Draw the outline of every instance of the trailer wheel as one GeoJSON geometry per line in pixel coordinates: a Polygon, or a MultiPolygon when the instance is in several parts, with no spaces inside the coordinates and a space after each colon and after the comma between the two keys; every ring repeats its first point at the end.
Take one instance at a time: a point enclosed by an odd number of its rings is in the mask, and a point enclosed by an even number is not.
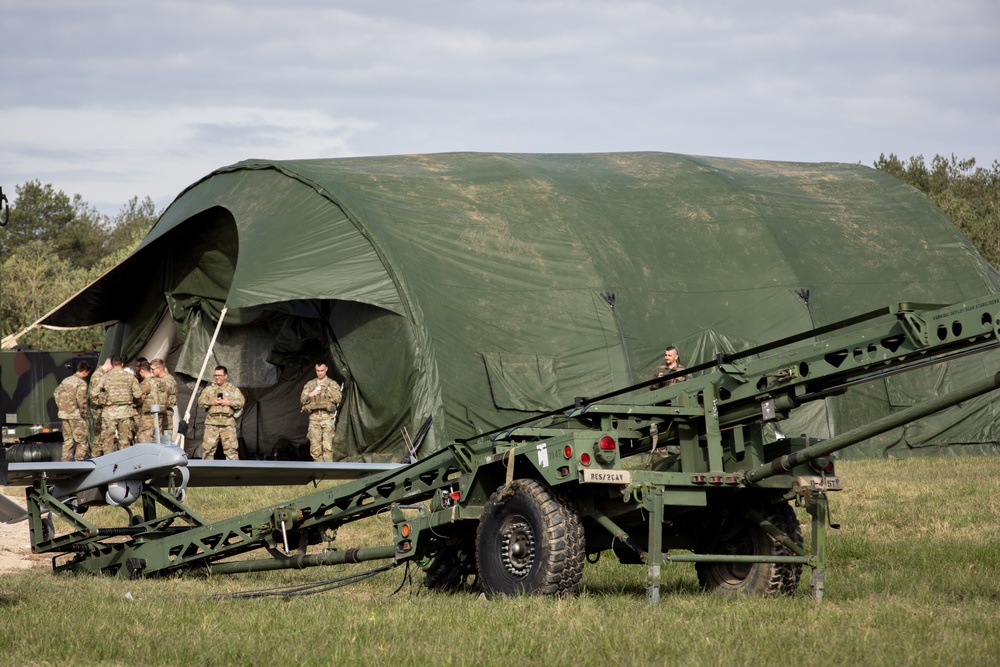
{"type": "Polygon", "coordinates": [[[51,541],[55,536],[55,530],[53,522],[48,516],[41,519],[41,541],[46,542],[51,541]]]}
{"type": "Polygon", "coordinates": [[[525,594],[565,596],[576,593],[581,579],[585,556],[584,532],[579,515],[566,501],[538,480],[523,479],[514,481],[495,492],[485,507],[477,530],[476,557],[480,583],[488,597],[525,594]]]}
{"type": "MultiPolygon", "coordinates": [[[[763,595],[783,593],[792,595],[797,587],[802,567],[798,564],[752,563],[712,563],[702,562],[695,564],[699,582],[704,590],[726,594],[746,594],[763,595]]],[[[699,550],[700,553],[715,553],[735,555],[793,555],[790,551],[776,541],[755,523],[740,517],[730,516],[716,527],[726,537],[699,550]],[[731,525],[731,521],[738,521],[738,525],[731,525]]],[[[802,536],[798,520],[788,503],[778,503],[763,509],[765,517],[779,529],[786,533],[797,545],[802,546],[802,536]]]]}

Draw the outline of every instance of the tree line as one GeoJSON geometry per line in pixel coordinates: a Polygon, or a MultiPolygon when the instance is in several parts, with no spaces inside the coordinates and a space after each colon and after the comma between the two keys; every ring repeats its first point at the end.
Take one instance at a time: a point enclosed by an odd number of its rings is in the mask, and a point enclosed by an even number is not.
{"type": "MultiPolygon", "coordinates": [[[[37,180],[16,186],[7,214],[7,223],[0,231],[0,284],[0,328],[4,337],[20,332],[120,262],[136,247],[158,218],[152,198],[133,197],[117,214],[110,216],[101,213],[91,206],[78,194],[71,197],[49,184],[43,185],[37,180]]],[[[40,349],[55,349],[81,351],[93,349],[103,341],[103,326],[73,331],[35,330],[18,339],[18,345],[40,349]]]]}
{"type": "Polygon", "coordinates": [[[975,158],[959,159],[952,155],[949,159],[936,154],[928,166],[922,156],[909,157],[905,162],[892,153],[888,157],[883,154],[873,163],[875,168],[898,178],[928,195],[936,205],[942,209],[985,258],[995,267],[1000,267],[1000,162],[996,161],[989,168],[977,167],[975,158]]]}
{"type": "MultiPolygon", "coordinates": [[[[0,332],[5,336],[20,332],[124,259],[137,246],[159,217],[151,198],[133,197],[114,217],[99,213],[78,194],[71,196],[37,180],[18,185],[9,207],[8,224],[0,230],[0,282],[3,291],[0,300],[0,332]]],[[[893,154],[881,154],[872,166],[900,179],[928,195],[942,209],[994,267],[1000,266],[1000,162],[994,162],[990,168],[977,167],[975,159],[935,156],[928,165],[922,155],[903,160],[893,154]]],[[[56,331],[36,329],[20,338],[18,344],[39,349],[89,350],[103,341],[102,327],[73,331],[56,331]]]]}

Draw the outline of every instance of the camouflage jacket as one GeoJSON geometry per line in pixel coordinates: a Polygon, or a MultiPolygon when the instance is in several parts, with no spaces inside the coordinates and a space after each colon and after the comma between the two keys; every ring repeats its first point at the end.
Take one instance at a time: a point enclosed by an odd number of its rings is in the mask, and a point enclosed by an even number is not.
{"type": "Polygon", "coordinates": [[[151,413],[152,405],[159,405],[159,413],[165,413],[170,409],[176,406],[176,383],[172,376],[167,375],[163,377],[151,376],[140,383],[143,394],[141,412],[145,414],[151,413]]]}
{"type": "MultiPolygon", "coordinates": [[[[135,406],[141,403],[142,391],[138,382],[132,374],[121,368],[114,368],[100,378],[97,404],[104,406],[102,417],[106,419],[123,419],[136,416],[135,406]]],[[[91,396],[93,400],[94,395],[92,386],[91,396]]]]}
{"type": "Polygon", "coordinates": [[[101,400],[100,394],[101,388],[103,385],[103,377],[107,373],[100,367],[95,370],[90,379],[89,397],[93,408],[99,411],[102,406],[103,405],[97,401],[101,400]]]}
{"type": "Polygon", "coordinates": [[[316,411],[335,412],[340,404],[342,399],[340,387],[336,382],[328,377],[321,381],[316,378],[306,383],[300,395],[301,411],[311,413],[316,411]],[[319,386],[323,390],[316,396],[308,395],[319,386]]]}
{"type": "Polygon", "coordinates": [[[153,376],[150,380],[156,381],[158,388],[158,393],[162,413],[175,407],[177,403],[177,385],[174,377],[168,373],[161,377],[153,376]]]}
{"type": "Polygon", "coordinates": [[[220,386],[214,383],[205,388],[199,396],[198,405],[208,411],[204,424],[218,426],[235,426],[235,414],[244,407],[245,399],[239,389],[231,383],[227,382],[220,386]],[[212,401],[216,398],[220,393],[230,401],[230,405],[212,405],[212,401]]]}
{"type": "Polygon", "coordinates": [[[149,377],[144,379],[139,383],[142,396],[139,408],[139,412],[143,414],[150,414],[153,405],[158,405],[162,407],[160,395],[160,388],[155,377],[149,377]]]}
{"type": "Polygon", "coordinates": [[[86,417],[88,388],[87,382],[75,374],[66,378],[55,390],[54,396],[58,411],[58,418],[66,420],[73,419],[81,419],[86,417]]]}

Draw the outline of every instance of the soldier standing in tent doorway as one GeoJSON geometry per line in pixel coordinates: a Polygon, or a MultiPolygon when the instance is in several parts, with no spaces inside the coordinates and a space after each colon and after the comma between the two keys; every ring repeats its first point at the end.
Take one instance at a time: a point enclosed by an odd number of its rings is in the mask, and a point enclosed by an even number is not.
{"type": "Polygon", "coordinates": [[[99,441],[95,443],[93,455],[98,456],[113,452],[132,445],[136,413],[135,404],[141,401],[142,395],[139,384],[134,375],[124,369],[122,359],[116,355],[110,358],[112,368],[100,378],[98,387],[91,387],[91,395],[93,400],[95,388],[98,394],[95,403],[102,407],[102,431],[99,441]]]}
{"type": "Polygon", "coordinates": [[[63,438],[62,461],[82,461],[87,455],[89,437],[86,417],[87,413],[88,387],[86,380],[92,370],[90,364],[85,361],[78,361],[74,374],[63,380],[53,393],[58,410],[58,416],[63,422],[63,438]]]}
{"type": "Polygon", "coordinates": [[[244,397],[236,386],[228,382],[228,369],[220,364],[215,369],[213,376],[215,384],[205,388],[199,396],[198,405],[207,410],[202,444],[203,458],[209,460],[213,458],[220,439],[227,460],[238,460],[238,442],[236,428],[236,414],[243,409],[245,401],[244,397]]]}
{"type": "MultiPolygon", "coordinates": [[[[657,378],[662,377],[686,370],[686,367],[679,363],[679,354],[677,350],[674,346],[666,346],[664,353],[664,364],[658,366],[652,377],[657,378]]],[[[653,390],[672,385],[689,379],[691,375],[682,375],[651,385],[649,390],[653,390]]]]}
{"type": "Polygon", "coordinates": [[[328,377],[328,364],[321,360],[315,364],[316,378],[306,383],[300,395],[301,410],[309,413],[308,439],[310,444],[310,454],[314,461],[333,461],[334,430],[338,407],[342,400],[341,390],[337,382],[328,377]]]}

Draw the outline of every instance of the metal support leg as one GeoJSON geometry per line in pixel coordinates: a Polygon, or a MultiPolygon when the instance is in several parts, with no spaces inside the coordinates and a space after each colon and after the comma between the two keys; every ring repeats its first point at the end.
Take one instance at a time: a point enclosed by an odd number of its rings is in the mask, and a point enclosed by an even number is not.
{"type": "Polygon", "coordinates": [[[826,530],[828,522],[828,498],[824,492],[812,492],[809,497],[806,506],[807,511],[812,517],[812,565],[811,586],[814,598],[818,603],[823,600],[824,586],[825,555],[826,541],[826,530]]]}
{"type": "Polygon", "coordinates": [[[646,491],[645,496],[646,505],[649,512],[649,528],[648,549],[646,553],[647,571],[647,579],[646,583],[648,604],[656,606],[659,602],[660,574],[664,559],[662,544],[663,516],[663,496],[661,487],[654,486],[646,491]]]}

